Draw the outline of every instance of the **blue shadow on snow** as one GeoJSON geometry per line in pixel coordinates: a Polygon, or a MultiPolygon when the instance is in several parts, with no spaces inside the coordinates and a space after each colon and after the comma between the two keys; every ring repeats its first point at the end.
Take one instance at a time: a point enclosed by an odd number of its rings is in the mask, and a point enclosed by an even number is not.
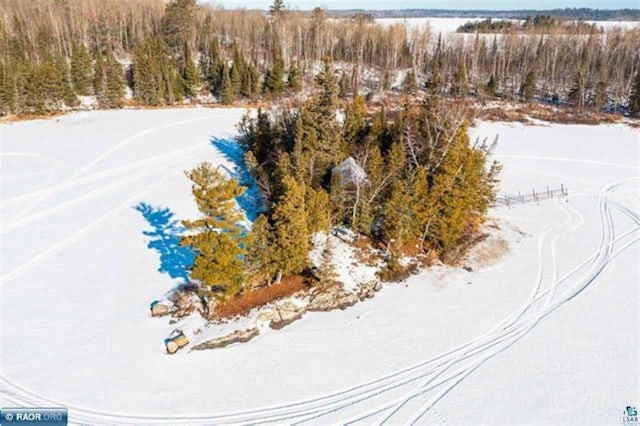
{"type": "Polygon", "coordinates": [[[237,198],[237,201],[249,221],[253,222],[264,209],[264,205],[261,193],[257,183],[248,170],[244,160],[244,150],[235,140],[214,138],[211,141],[214,147],[218,149],[226,159],[233,163],[235,167],[231,171],[229,168],[222,166],[229,174],[232,179],[236,179],[241,185],[248,188],[243,195],[237,198]]]}
{"type": "Polygon", "coordinates": [[[149,248],[157,251],[160,257],[160,265],[159,272],[168,274],[172,278],[181,278],[188,282],[188,270],[193,264],[195,256],[193,250],[189,247],[180,246],[180,238],[185,229],[174,216],[174,214],[170,209],[155,207],[143,202],[134,207],[140,213],[153,229],[153,231],[143,231],[144,235],[150,238],[148,245],[149,248]]]}

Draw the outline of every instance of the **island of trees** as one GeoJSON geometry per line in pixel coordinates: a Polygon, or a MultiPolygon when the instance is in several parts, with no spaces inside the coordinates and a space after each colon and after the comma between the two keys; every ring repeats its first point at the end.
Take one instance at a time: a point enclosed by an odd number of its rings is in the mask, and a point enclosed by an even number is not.
{"type": "Polygon", "coordinates": [[[459,27],[456,32],[463,33],[515,33],[538,34],[563,34],[586,35],[605,32],[603,28],[594,23],[590,24],[582,21],[567,21],[546,15],[537,15],[532,17],[528,17],[521,22],[510,20],[496,20],[489,18],[479,21],[469,21],[459,27]]]}
{"type": "Polygon", "coordinates": [[[381,278],[395,280],[407,275],[399,259],[408,254],[439,259],[478,232],[486,217],[487,210],[494,197],[500,165],[496,163],[487,164],[490,146],[481,143],[471,144],[467,133],[468,119],[462,112],[442,107],[436,97],[428,96],[418,104],[408,105],[391,115],[382,108],[368,110],[362,96],[356,96],[346,104],[343,121],[337,119],[339,79],[330,60],[326,58],[316,79],[318,95],[293,107],[270,111],[258,111],[256,116],[246,115],[239,125],[239,141],[245,149],[245,163],[261,189],[266,208],[248,231],[239,225],[240,217],[234,207],[235,200],[244,190],[236,181],[228,179],[209,163],[203,163],[187,174],[193,183],[193,194],[201,214],[197,219],[183,222],[188,231],[181,244],[194,248],[196,259],[190,275],[194,281],[202,283],[207,297],[225,300],[259,287],[275,285],[288,276],[310,274],[309,254],[312,235],[338,227],[350,229],[359,237],[376,242],[385,252],[381,278]]]}

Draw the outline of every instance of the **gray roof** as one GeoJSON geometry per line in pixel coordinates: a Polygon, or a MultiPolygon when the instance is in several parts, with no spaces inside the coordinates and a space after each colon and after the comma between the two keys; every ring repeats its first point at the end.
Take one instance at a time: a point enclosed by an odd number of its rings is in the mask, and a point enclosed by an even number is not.
{"type": "Polygon", "coordinates": [[[356,162],[352,157],[348,157],[347,159],[333,168],[332,173],[340,173],[343,184],[344,185],[352,183],[358,185],[366,182],[367,178],[366,172],[356,162]]]}

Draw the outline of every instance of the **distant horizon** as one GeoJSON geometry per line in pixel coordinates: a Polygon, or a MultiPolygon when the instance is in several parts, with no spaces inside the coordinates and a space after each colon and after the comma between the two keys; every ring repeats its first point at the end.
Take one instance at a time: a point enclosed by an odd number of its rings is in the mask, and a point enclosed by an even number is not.
{"type": "MultiPolygon", "coordinates": [[[[361,1],[353,0],[342,1],[336,0],[306,0],[288,1],[284,3],[292,10],[310,10],[316,7],[331,10],[362,10],[371,11],[392,10],[396,11],[409,10],[439,10],[472,11],[506,11],[543,10],[583,8],[598,10],[618,10],[623,9],[640,10],[637,0],[614,0],[606,2],[598,1],[575,1],[567,0],[563,1],[541,0],[516,1],[510,0],[464,0],[452,2],[441,1],[434,1],[427,4],[423,1],[413,0],[405,0],[401,2],[396,2],[393,7],[389,7],[389,1],[371,0],[366,2],[366,7],[361,1]]],[[[267,9],[274,2],[271,0],[199,0],[203,3],[217,4],[226,8],[267,9]]]]}

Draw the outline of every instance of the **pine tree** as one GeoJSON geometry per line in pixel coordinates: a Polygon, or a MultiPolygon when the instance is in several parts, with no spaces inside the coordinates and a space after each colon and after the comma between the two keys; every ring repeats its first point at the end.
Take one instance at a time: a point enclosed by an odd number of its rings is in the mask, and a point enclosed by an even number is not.
{"type": "Polygon", "coordinates": [[[407,94],[412,94],[416,92],[418,87],[415,70],[410,69],[405,76],[402,85],[402,91],[407,94]]]}
{"type": "Polygon", "coordinates": [[[77,94],[83,96],[87,96],[92,94],[92,69],[90,56],[84,44],[73,42],[72,44],[71,67],[71,77],[74,89],[77,94]]]}
{"type": "Polygon", "coordinates": [[[386,69],[385,69],[382,80],[381,89],[384,93],[390,90],[392,84],[390,71],[386,69]]]}
{"type": "Polygon", "coordinates": [[[190,272],[191,279],[204,283],[218,298],[225,298],[234,295],[240,291],[244,282],[242,229],[238,224],[242,217],[235,209],[236,203],[235,198],[241,195],[246,190],[237,181],[225,179],[219,170],[209,163],[204,162],[189,172],[187,176],[193,183],[192,192],[201,215],[200,219],[182,221],[188,232],[181,240],[181,245],[192,247],[196,254],[195,260],[190,272]]]}
{"type": "Polygon", "coordinates": [[[133,88],[134,98],[140,103],[146,105],[158,105],[161,101],[158,64],[155,57],[152,52],[153,46],[150,45],[150,41],[148,40],[137,44],[134,51],[133,64],[133,88]]]}
{"type": "Polygon", "coordinates": [[[274,54],[272,67],[267,72],[265,76],[264,87],[263,91],[268,94],[279,96],[284,91],[285,85],[284,79],[285,77],[285,73],[284,62],[280,51],[278,48],[274,54]]]}
{"type": "Polygon", "coordinates": [[[195,34],[196,26],[197,4],[196,0],[170,0],[166,6],[164,15],[161,24],[162,34],[166,43],[173,54],[177,54],[182,48],[185,42],[189,42],[195,34]]]}
{"type": "Polygon", "coordinates": [[[362,96],[355,96],[345,109],[345,116],[343,126],[344,139],[347,145],[353,147],[355,150],[357,142],[359,142],[365,131],[365,120],[367,112],[367,108],[365,100],[362,96]]]}
{"type": "Polygon", "coordinates": [[[182,79],[184,83],[184,94],[189,97],[193,97],[197,95],[197,88],[200,82],[199,74],[196,66],[192,58],[191,51],[187,42],[185,42],[183,52],[183,60],[182,79]]]}
{"type": "Polygon", "coordinates": [[[305,210],[304,187],[291,176],[286,176],[283,182],[286,190],[275,205],[272,212],[274,243],[273,261],[278,271],[278,281],[281,276],[300,273],[309,265],[308,254],[309,235],[307,229],[307,214],[305,210]]]}
{"type": "Polygon", "coordinates": [[[568,96],[569,100],[573,102],[574,106],[581,109],[584,107],[585,90],[584,87],[585,84],[583,76],[581,72],[577,72],[575,77],[573,85],[570,91],[568,96]]]}
{"type": "Polygon", "coordinates": [[[429,79],[427,80],[426,87],[429,94],[434,95],[439,94],[443,84],[442,74],[443,62],[443,44],[442,39],[440,34],[439,34],[437,43],[435,51],[432,58],[429,79]]]}
{"type": "Polygon", "coordinates": [[[535,94],[536,86],[536,77],[534,71],[529,71],[526,76],[521,85],[520,90],[520,96],[526,101],[531,101],[531,100],[535,94]]]}
{"type": "Polygon", "coordinates": [[[287,83],[288,88],[291,92],[296,93],[300,92],[302,89],[302,78],[300,70],[298,66],[292,63],[289,71],[287,83]]]}
{"type": "Polygon", "coordinates": [[[629,98],[629,112],[631,116],[636,117],[640,116],[640,69],[636,73],[632,86],[631,91],[629,98]]]}
{"type": "Polygon", "coordinates": [[[235,100],[235,92],[229,71],[229,67],[224,62],[222,65],[222,74],[220,94],[220,100],[222,104],[228,105],[232,104],[235,100]]]}
{"type": "Polygon", "coordinates": [[[0,60],[0,115],[7,115],[16,111],[16,100],[17,88],[15,72],[10,65],[0,60]]]}
{"type": "Polygon", "coordinates": [[[284,0],[274,0],[274,3],[269,7],[269,11],[272,16],[274,16],[278,17],[283,15],[287,13],[287,9],[285,5],[284,0]]]}
{"type": "Polygon", "coordinates": [[[62,99],[67,107],[73,107],[78,105],[79,103],[78,99],[72,87],[70,71],[69,66],[66,59],[63,55],[56,55],[55,60],[55,67],[57,72],[59,76],[60,82],[62,89],[62,99]]]}
{"type": "Polygon", "coordinates": [[[464,58],[459,62],[458,70],[454,74],[453,81],[451,89],[452,95],[458,97],[464,97],[467,93],[467,85],[466,64],[464,58]]]}
{"type": "Polygon", "coordinates": [[[328,193],[319,187],[319,189],[307,188],[306,197],[305,209],[307,213],[307,225],[308,233],[311,235],[321,231],[327,231],[330,226],[330,201],[328,193]]]}
{"type": "Polygon", "coordinates": [[[29,63],[25,63],[20,66],[20,71],[17,73],[18,77],[18,100],[16,108],[19,112],[28,113],[33,113],[38,114],[46,111],[45,96],[43,93],[43,74],[39,68],[29,63]]]}
{"type": "Polygon", "coordinates": [[[248,234],[246,240],[246,259],[247,271],[252,280],[259,284],[266,282],[270,284],[273,277],[277,271],[274,271],[272,260],[271,261],[273,239],[271,227],[267,218],[264,214],[260,214],[254,222],[251,230],[248,234]]]}
{"type": "Polygon", "coordinates": [[[409,189],[403,179],[396,179],[392,185],[389,199],[385,202],[383,215],[382,232],[383,237],[387,243],[390,252],[397,252],[403,248],[405,244],[411,240],[411,231],[415,219],[413,209],[414,207],[409,189]]]}
{"type": "Polygon", "coordinates": [[[64,95],[64,81],[56,62],[55,58],[49,58],[36,67],[37,72],[40,76],[40,89],[45,100],[45,106],[48,111],[58,109],[61,105],[62,99],[64,95]]]}
{"type": "Polygon", "coordinates": [[[97,96],[103,91],[105,83],[106,77],[106,65],[104,61],[104,57],[101,50],[97,48],[96,54],[96,58],[94,70],[93,85],[93,91],[97,96]]]}
{"type": "Polygon", "coordinates": [[[495,99],[497,94],[498,87],[497,86],[497,81],[494,75],[492,73],[486,86],[486,92],[487,96],[491,99],[495,99]]]}
{"type": "Polygon", "coordinates": [[[318,103],[321,109],[321,113],[328,115],[330,114],[334,114],[337,107],[338,84],[332,61],[329,57],[324,57],[321,70],[316,77],[316,84],[320,87],[321,92],[318,103]]]}
{"type": "Polygon", "coordinates": [[[343,71],[340,78],[339,83],[339,96],[343,98],[348,96],[351,92],[351,83],[349,78],[346,73],[346,72],[343,71]]]}
{"type": "Polygon", "coordinates": [[[124,95],[124,80],[122,66],[116,59],[111,49],[108,49],[105,57],[106,71],[105,87],[102,93],[98,98],[100,105],[107,108],[120,108],[123,104],[122,99],[124,95]]]}

